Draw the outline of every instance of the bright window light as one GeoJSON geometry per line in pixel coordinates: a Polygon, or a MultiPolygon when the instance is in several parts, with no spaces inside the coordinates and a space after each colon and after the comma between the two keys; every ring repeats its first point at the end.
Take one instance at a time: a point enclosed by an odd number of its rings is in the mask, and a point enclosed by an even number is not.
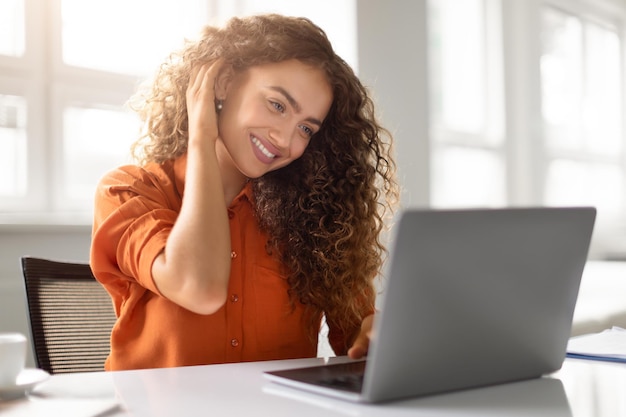
{"type": "Polygon", "coordinates": [[[545,8],[543,14],[543,25],[541,70],[542,111],[544,123],[545,144],[548,151],[547,166],[547,176],[545,180],[544,201],[549,204],[568,204],[591,205],[598,207],[599,216],[618,215],[624,206],[624,170],[622,166],[623,145],[622,130],[622,95],[620,39],[615,29],[551,8],[545,8]]]}
{"type": "Polygon", "coordinates": [[[64,147],[63,151],[64,185],[68,197],[78,200],[91,200],[95,190],[95,186],[102,175],[108,171],[120,165],[130,162],[130,145],[137,136],[139,123],[136,116],[116,108],[98,107],[72,107],[65,108],[64,117],[64,147]]]}
{"type": "Polygon", "coordinates": [[[500,206],[504,204],[505,188],[505,173],[503,160],[491,151],[459,147],[448,147],[445,151],[437,152],[433,164],[435,168],[434,176],[436,180],[433,185],[433,205],[445,207],[480,206],[500,206]]]}
{"type": "Polygon", "coordinates": [[[67,65],[126,74],[143,75],[151,73],[172,51],[181,47],[185,37],[195,38],[206,20],[206,2],[199,0],[159,1],[147,0],[62,0],[62,48],[63,62],[67,65]]]}
{"type": "Polygon", "coordinates": [[[465,132],[481,132],[485,127],[485,94],[486,90],[485,79],[485,25],[483,0],[465,0],[460,2],[455,0],[440,0],[432,2],[432,8],[435,12],[438,36],[433,46],[438,49],[438,73],[433,75],[439,79],[440,96],[438,98],[441,123],[449,129],[465,132]]]}
{"type": "Polygon", "coordinates": [[[25,48],[24,15],[24,0],[0,0],[0,55],[16,56],[20,56],[24,54],[25,48]]]}
{"type": "Polygon", "coordinates": [[[11,197],[25,195],[27,184],[26,141],[26,101],[23,97],[4,95],[0,95],[0,142],[3,148],[0,154],[0,196],[7,196],[11,197]]]}

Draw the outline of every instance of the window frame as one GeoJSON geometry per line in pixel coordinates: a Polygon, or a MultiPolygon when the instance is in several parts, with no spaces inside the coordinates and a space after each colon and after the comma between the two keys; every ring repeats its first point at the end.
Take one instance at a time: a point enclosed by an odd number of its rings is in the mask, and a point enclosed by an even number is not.
{"type": "MultiPolygon", "coordinates": [[[[541,53],[540,37],[541,31],[541,13],[543,7],[551,7],[594,23],[610,22],[617,30],[621,45],[622,85],[621,93],[622,111],[622,143],[624,147],[619,158],[622,162],[622,177],[626,184],[626,138],[624,130],[626,111],[624,104],[626,73],[624,54],[626,46],[625,28],[626,20],[626,5],[612,0],[527,0],[521,3],[514,0],[503,0],[503,23],[504,33],[506,118],[510,176],[509,185],[511,205],[544,205],[544,190],[548,164],[555,158],[568,156],[568,152],[555,152],[548,148],[543,129],[543,116],[541,110],[541,78],[539,64],[541,53]]],[[[589,257],[598,258],[609,258],[618,253],[624,254],[625,248],[621,245],[626,225],[626,213],[618,218],[597,221],[589,257]]],[[[593,155],[572,154],[572,160],[594,161],[600,159],[593,155]]],[[[622,188],[621,192],[626,198],[626,190],[622,188]]]]}
{"type": "Polygon", "coordinates": [[[27,175],[26,194],[22,196],[3,196],[0,200],[0,209],[10,211],[22,210],[27,207],[32,211],[41,211],[45,206],[45,191],[44,176],[33,172],[29,167],[36,166],[46,166],[46,158],[47,144],[45,140],[45,126],[38,122],[45,113],[43,100],[39,97],[40,88],[36,82],[23,78],[0,75],[0,94],[20,96],[24,98],[27,104],[26,135],[26,146],[28,150],[26,155],[27,175]]]}
{"type": "Polygon", "coordinates": [[[0,56],[0,94],[16,95],[24,97],[27,103],[27,195],[15,197],[5,196],[0,200],[0,223],[53,223],[92,224],[91,195],[79,200],[68,199],[62,180],[64,175],[63,160],[63,110],[68,104],[82,103],[87,107],[113,106],[125,111],[125,104],[144,77],[120,74],[70,66],[63,63],[61,51],[61,0],[24,0],[25,14],[25,53],[21,56],[0,56]]]}
{"type": "MultiPolygon", "coordinates": [[[[541,55],[541,19],[543,7],[553,7],[579,17],[585,22],[617,28],[621,50],[621,99],[622,105],[621,132],[623,148],[618,158],[597,156],[587,153],[570,160],[621,162],[622,178],[626,185],[626,108],[624,104],[626,95],[626,68],[624,59],[626,47],[625,27],[626,23],[626,5],[615,0],[526,0],[522,2],[515,0],[497,0],[500,5],[503,75],[504,140],[500,148],[475,140],[470,133],[448,131],[437,122],[431,109],[430,119],[431,127],[429,140],[431,151],[425,158],[433,159],[440,147],[458,144],[472,149],[487,150],[504,161],[506,180],[506,206],[529,206],[546,205],[544,197],[549,162],[555,158],[568,156],[567,152],[556,152],[547,146],[542,112],[540,59],[541,55]]],[[[597,257],[626,256],[624,237],[626,229],[626,213],[618,218],[600,219],[596,224],[590,256],[597,257]]],[[[431,191],[435,186],[434,171],[431,167],[429,180],[431,191]]],[[[432,190],[425,199],[430,207],[434,207],[432,190]]],[[[485,55],[485,69],[489,68],[489,55],[485,55]]],[[[623,194],[626,203],[626,187],[617,191],[623,194]]],[[[489,92],[485,90],[485,96],[489,98],[489,92]]]]}
{"type": "MultiPolygon", "coordinates": [[[[503,167],[503,174],[508,178],[508,158],[505,127],[502,121],[504,117],[504,111],[495,109],[501,109],[505,99],[503,94],[498,94],[498,89],[494,87],[494,83],[503,84],[504,72],[501,56],[501,35],[500,0],[483,0],[483,7],[481,12],[484,24],[481,42],[482,46],[483,76],[484,80],[482,102],[484,112],[481,129],[475,132],[461,131],[448,127],[431,108],[430,121],[430,160],[431,169],[430,188],[431,192],[428,199],[432,207],[446,207],[448,203],[437,201],[436,197],[438,182],[437,172],[438,168],[437,162],[440,158],[449,149],[465,148],[469,150],[485,151],[495,156],[501,163],[503,167]]],[[[502,194],[494,199],[502,203],[493,202],[488,205],[496,206],[501,205],[509,200],[508,195],[509,189],[505,181],[501,190],[502,194]]],[[[439,94],[438,85],[432,85],[432,79],[428,90],[433,94],[439,94]]],[[[436,72],[441,69],[431,64],[429,71],[432,77],[436,77],[436,72]]],[[[452,203],[452,206],[466,206],[464,202],[452,203]]]]}

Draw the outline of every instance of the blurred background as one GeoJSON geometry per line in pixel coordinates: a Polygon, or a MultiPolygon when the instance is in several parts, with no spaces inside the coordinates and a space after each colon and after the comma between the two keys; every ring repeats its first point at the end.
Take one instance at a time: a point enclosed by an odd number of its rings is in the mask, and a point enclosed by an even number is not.
{"type": "Polygon", "coordinates": [[[558,205],[596,205],[599,213],[591,257],[613,260],[626,257],[626,164],[624,148],[624,25],[626,2],[622,0],[449,0],[388,1],[324,0],[313,2],[267,0],[0,0],[0,225],[0,229],[15,231],[19,225],[90,226],[94,185],[104,172],[129,160],[129,145],[137,136],[138,120],[123,106],[135,89],[184,38],[194,38],[204,24],[225,22],[230,16],[269,12],[308,16],[325,30],[339,53],[358,73],[374,94],[382,121],[395,133],[404,206],[447,207],[558,205]]]}

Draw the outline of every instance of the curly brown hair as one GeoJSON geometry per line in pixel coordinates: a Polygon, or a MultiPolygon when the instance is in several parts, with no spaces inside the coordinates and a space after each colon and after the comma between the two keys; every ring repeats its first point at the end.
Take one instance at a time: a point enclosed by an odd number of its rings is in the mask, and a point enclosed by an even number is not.
{"type": "Polygon", "coordinates": [[[365,313],[374,309],[375,293],[374,280],[380,273],[386,253],[381,234],[398,198],[398,189],[395,179],[395,165],[391,152],[392,136],[376,120],[373,103],[367,91],[347,63],[335,53],[323,30],[307,19],[272,14],[231,19],[223,28],[205,27],[198,41],[190,42],[161,66],[148,90],[138,93],[140,106],[134,106],[145,122],[143,136],[133,145],[133,154],[141,163],[154,162],[160,163],[186,153],[188,139],[185,95],[192,68],[221,58],[236,71],[242,71],[253,66],[293,59],[323,70],[332,88],[333,102],[320,130],[315,134],[302,157],[285,167],[252,180],[257,215],[261,226],[271,237],[268,249],[276,252],[286,267],[291,296],[306,305],[313,319],[323,312],[329,323],[349,339],[358,329],[365,313]]]}

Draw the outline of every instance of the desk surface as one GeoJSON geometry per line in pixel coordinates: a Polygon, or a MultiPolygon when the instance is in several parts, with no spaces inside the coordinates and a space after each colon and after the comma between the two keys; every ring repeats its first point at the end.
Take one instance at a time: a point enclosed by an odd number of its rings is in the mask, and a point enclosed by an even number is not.
{"type": "Polygon", "coordinates": [[[164,369],[55,375],[37,387],[29,397],[0,403],[0,413],[3,417],[43,415],[50,416],[131,416],[136,417],[183,416],[188,417],[213,415],[226,416],[262,415],[298,417],[318,416],[441,416],[534,416],[567,417],[590,416],[626,416],[626,364],[566,359],[561,370],[544,378],[377,405],[354,404],[292,389],[267,381],[262,375],[262,371],[323,363],[323,359],[260,362],[164,369]]]}

